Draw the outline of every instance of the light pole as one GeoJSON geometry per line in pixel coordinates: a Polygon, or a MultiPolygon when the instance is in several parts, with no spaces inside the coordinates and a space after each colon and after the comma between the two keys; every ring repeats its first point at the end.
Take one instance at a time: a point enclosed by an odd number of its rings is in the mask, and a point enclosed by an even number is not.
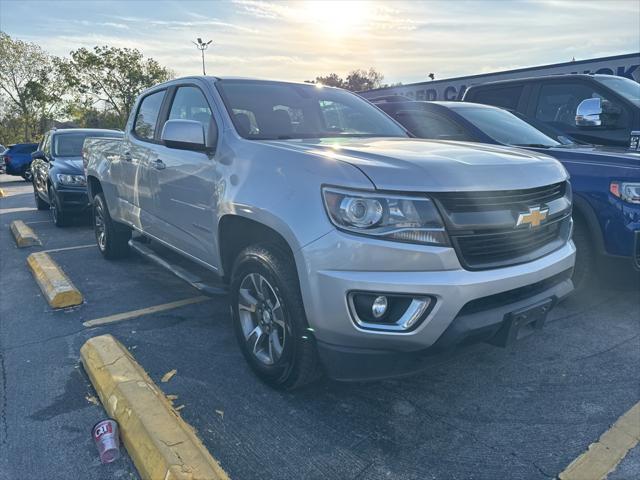
{"type": "Polygon", "coordinates": [[[205,51],[212,42],[212,39],[207,42],[203,42],[201,38],[197,38],[197,43],[195,42],[191,42],[201,51],[202,57],[202,63],[203,75],[206,75],[205,64],[205,51]]]}

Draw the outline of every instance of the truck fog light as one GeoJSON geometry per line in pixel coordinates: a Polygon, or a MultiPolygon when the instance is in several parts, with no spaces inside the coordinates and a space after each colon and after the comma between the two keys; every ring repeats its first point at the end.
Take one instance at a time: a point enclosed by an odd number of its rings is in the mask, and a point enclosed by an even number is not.
{"type": "Polygon", "coordinates": [[[388,301],[386,296],[379,296],[375,298],[375,299],[372,305],[372,313],[375,318],[380,318],[386,313],[388,306],[388,301]]]}
{"type": "Polygon", "coordinates": [[[424,320],[435,304],[435,298],[428,295],[415,296],[410,294],[403,294],[376,292],[356,292],[348,293],[347,298],[348,304],[353,321],[361,328],[371,330],[378,330],[402,332],[406,332],[416,328],[424,320]]]}

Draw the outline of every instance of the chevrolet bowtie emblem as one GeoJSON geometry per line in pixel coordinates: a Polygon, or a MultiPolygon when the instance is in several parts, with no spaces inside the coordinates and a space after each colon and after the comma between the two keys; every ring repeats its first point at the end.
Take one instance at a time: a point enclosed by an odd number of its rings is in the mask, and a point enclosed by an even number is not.
{"type": "Polygon", "coordinates": [[[519,213],[516,225],[516,227],[523,225],[529,225],[530,228],[539,226],[546,218],[548,214],[549,210],[548,208],[541,209],[540,207],[530,207],[528,212],[519,213]]]}

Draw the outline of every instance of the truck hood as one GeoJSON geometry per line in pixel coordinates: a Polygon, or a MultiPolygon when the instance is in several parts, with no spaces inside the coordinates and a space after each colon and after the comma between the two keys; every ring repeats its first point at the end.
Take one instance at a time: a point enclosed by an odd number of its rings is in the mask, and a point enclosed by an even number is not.
{"type": "Polygon", "coordinates": [[[546,155],[520,149],[465,142],[439,141],[408,138],[359,138],[337,139],[328,139],[268,141],[263,142],[275,147],[347,162],[361,170],[373,183],[377,189],[420,192],[504,190],[533,188],[563,181],[568,177],[565,169],[559,162],[546,155]]]}

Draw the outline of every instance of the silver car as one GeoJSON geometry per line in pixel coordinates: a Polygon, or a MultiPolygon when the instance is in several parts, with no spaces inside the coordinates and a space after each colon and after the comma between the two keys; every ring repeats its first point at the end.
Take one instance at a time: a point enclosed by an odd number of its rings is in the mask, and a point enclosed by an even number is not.
{"type": "Polygon", "coordinates": [[[376,107],[348,91],[316,85],[229,78],[189,77],[161,84],[141,94],[127,123],[124,140],[102,139],[98,148],[85,144],[89,193],[92,200],[97,245],[107,259],[126,255],[132,231],[179,253],[215,273],[228,284],[235,331],[244,357],[260,378],[279,388],[295,388],[315,380],[322,372],[341,380],[381,378],[406,374],[424,367],[430,355],[481,340],[504,346],[542,327],[549,309],[571,292],[575,249],[571,239],[571,189],[566,171],[557,161],[538,153],[487,145],[415,139],[376,107]]]}

